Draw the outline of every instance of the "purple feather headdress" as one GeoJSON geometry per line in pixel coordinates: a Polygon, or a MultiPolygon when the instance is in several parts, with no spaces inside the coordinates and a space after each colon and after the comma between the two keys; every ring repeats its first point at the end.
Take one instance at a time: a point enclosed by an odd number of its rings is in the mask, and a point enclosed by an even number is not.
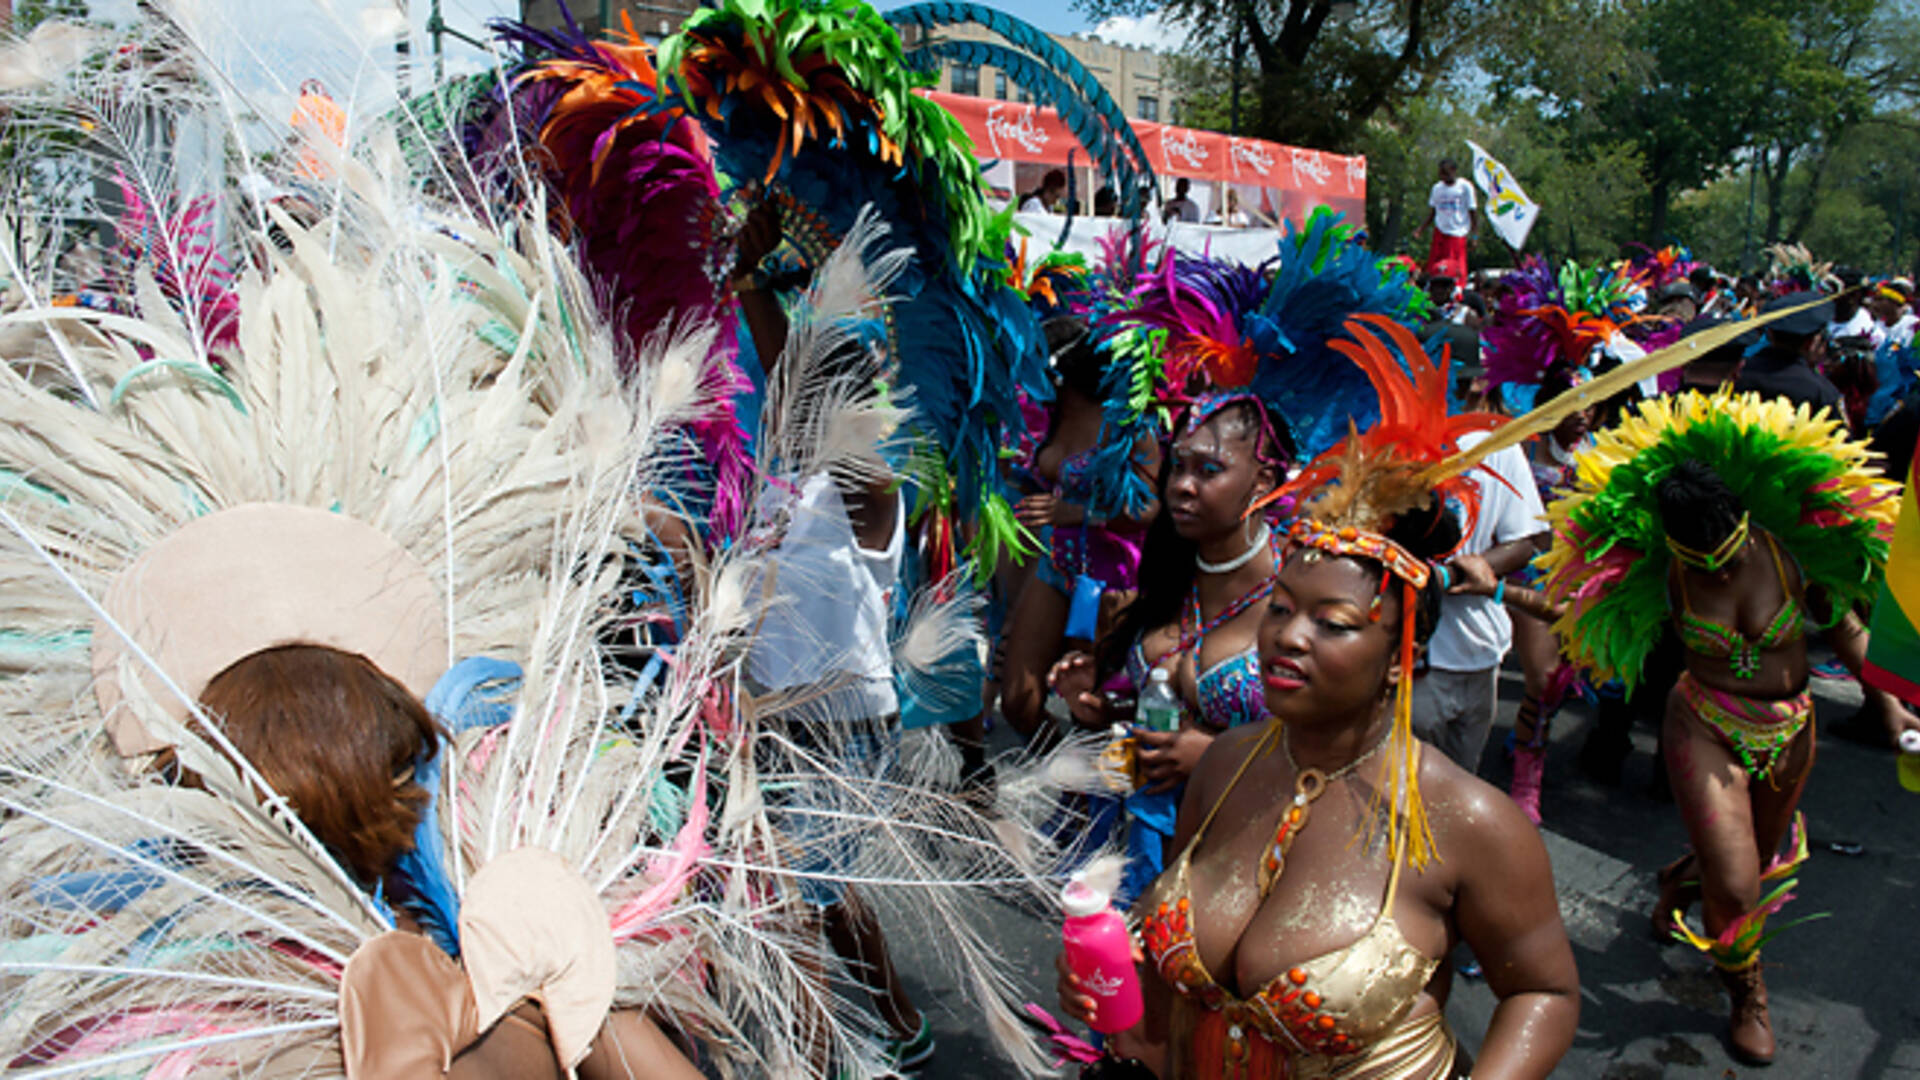
{"type": "Polygon", "coordinates": [[[511,22],[495,24],[500,36],[551,54],[518,77],[513,96],[539,110],[528,118],[537,132],[545,171],[566,212],[560,224],[574,236],[584,265],[625,330],[630,366],[644,341],[668,321],[708,320],[720,330],[699,392],[697,413],[685,426],[700,445],[713,477],[714,497],[710,520],[717,537],[735,537],[745,519],[753,462],[734,401],[752,385],[733,361],[735,321],[723,287],[733,248],[717,226],[722,214],[718,186],[701,132],[678,109],[661,103],[652,48],[631,32],[603,41],[589,40],[569,18],[566,27],[547,32],[511,22]]]}

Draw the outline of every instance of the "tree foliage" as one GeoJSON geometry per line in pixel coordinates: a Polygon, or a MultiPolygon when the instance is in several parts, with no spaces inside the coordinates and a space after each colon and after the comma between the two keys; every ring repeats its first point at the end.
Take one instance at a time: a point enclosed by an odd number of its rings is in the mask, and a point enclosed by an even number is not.
{"type": "Polygon", "coordinates": [[[1194,114],[1212,117],[1224,107],[1226,94],[1207,91],[1230,83],[1236,53],[1241,57],[1241,133],[1293,144],[1347,151],[1357,145],[1368,123],[1379,113],[1434,94],[1474,56],[1487,22],[1519,0],[1254,0],[1075,0],[1075,6],[1095,19],[1158,12],[1162,20],[1190,28],[1188,51],[1198,63],[1187,71],[1194,114]]]}
{"type": "MultiPolygon", "coordinates": [[[[1240,131],[1284,142],[1366,154],[1369,164],[1369,223],[1376,247],[1401,250],[1425,214],[1425,198],[1440,157],[1464,158],[1469,137],[1504,161],[1543,208],[1528,247],[1585,259],[1614,255],[1632,243],[1684,242],[1729,267],[1778,240],[1810,243],[1822,257],[1874,267],[1910,264],[1912,243],[1893,240],[1920,233],[1920,205],[1904,206],[1920,169],[1920,0],[1363,0],[1346,19],[1326,0],[1076,0],[1094,17],[1153,10],[1194,30],[1187,50],[1170,65],[1180,123],[1227,131],[1235,41],[1242,47],[1240,131]]],[[[1498,240],[1486,232],[1476,240],[1482,262],[1507,258],[1498,240]]]]}

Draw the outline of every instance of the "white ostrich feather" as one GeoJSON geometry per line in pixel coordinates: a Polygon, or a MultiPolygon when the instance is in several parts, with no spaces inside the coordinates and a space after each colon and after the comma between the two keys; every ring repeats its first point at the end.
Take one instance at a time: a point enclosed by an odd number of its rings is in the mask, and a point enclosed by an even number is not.
{"type": "MultiPolygon", "coordinates": [[[[512,659],[523,672],[506,726],[460,732],[442,755],[436,807],[455,893],[494,856],[530,844],[560,853],[628,926],[619,948],[615,1005],[681,1021],[723,1076],[822,1076],[822,1047],[854,1071],[878,1072],[881,1031],[808,922],[797,887],[812,871],[783,830],[802,817],[820,843],[861,843],[844,869],[900,931],[917,924],[1018,1071],[1043,1072],[1000,962],[972,927],[981,904],[1046,898],[1049,849],[1030,826],[1050,797],[1044,768],[1003,768],[1002,806],[990,816],[951,796],[952,760],[922,735],[885,768],[850,772],[839,764],[854,722],[823,705],[803,724],[774,723],[741,669],[763,616],[780,480],[756,477],[748,542],[686,555],[682,633],[648,678],[616,665],[603,646],[650,491],[675,491],[688,453],[672,432],[721,393],[714,326],[670,323],[648,337],[628,383],[616,376],[616,336],[566,247],[549,233],[537,182],[514,210],[432,198],[406,163],[377,85],[345,99],[350,151],[308,146],[334,169],[301,212],[261,203],[220,214],[238,321],[225,345],[199,309],[170,295],[166,259],[189,267],[188,289],[220,284],[177,229],[128,278],[132,312],[55,306],[72,272],[16,259],[3,268],[19,290],[0,322],[0,576],[22,637],[0,643],[0,887],[0,1000],[23,1003],[0,1017],[0,1061],[35,1052],[44,1075],[132,1071],[159,1060],[206,1073],[338,1073],[337,964],[388,920],[206,716],[168,731],[203,789],[185,790],[106,758],[84,637],[100,614],[94,599],[147,548],[199,514],[267,500],[339,511],[379,528],[430,568],[445,594],[450,656],[512,659]],[[65,1058],[41,1044],[76,1016],[217,1019],[99,1040],[65,1058]],[[806,784],[814,797],[779,821],[762,788],[806,784]]],[[[890,364],[865,335],[910,253],[886,250],[884,227],[869,214],[817,275],[770,386],[760,446],[784,474],[885,478],[884,446],[909,405],[879,390],[890,364]]],[[[203,72],[114,96],[101,80],[72,75],[65,106],[35,105],[36,123],[105,126],[88,152],[122,167],[156,213],[231,186],[226,152],[209,176],[143,142],[156,124],[191,115],[248,175],[269,173],[244,144],[260,130],[289,137],[284,108],[248,98],[268,50],[239,32],[249,12],[207,1],[151,35],[203,72]]],[[[894,648],[897,668],[933,688],[950,657],[978,644],[976,601],[944,584],[921,600],[894,648]]],[[[349,87],[374,47],[329,12],[331,83],[349,87]]],[[[471,164],[451,154],[430,165],[440,190],[478,190],[471,164]]],[[[419,118],[400,108],[396,126],[418,134],[419,118]]]]}
{"type": "Polygon", "coordinates": [[[0,91],[14,92],[39,88],[59,79],[83,59],[94,47],[100,34],[88,27],[58,19],[49,19],[36,26],[26,37],[0,48],[0,91]]]}

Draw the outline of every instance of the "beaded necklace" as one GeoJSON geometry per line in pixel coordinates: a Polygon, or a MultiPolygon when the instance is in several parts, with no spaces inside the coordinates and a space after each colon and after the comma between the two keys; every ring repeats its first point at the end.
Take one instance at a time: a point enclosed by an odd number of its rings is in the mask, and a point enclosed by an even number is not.
{"type": "Polygon", "coordinates": [[[1247,592],[1229,603],[1210,620],[1204,619],[1200,599],[1200,589],[1198,581],[1190,588],[1178,643],[1168,656],[1174,656],[1192,650],[1196,666],[1199,662],[1199,652],[1209,634],[1270,595],[1277,583],[1279,546],[1277,534],[1268,538],[1268,547],[1273,552],[1276,562],[1275,571],[1247,592]]]}
{"type": "Polygon", "coordinates": [[[1288,765],[1295,774],[1295,792],[1276,829],[1274,840],[1260,865],[1257,880],[1260,900],[1265,900],[1283,872],[1288,851],[1308,818],[1311,806],[1333,782],[1343,779],[1360,765],[1374,756],[1387,742],[1392,730],[1391,724],[1368,750],[1329,775],[1314,767],[1302,768],[1294,761],[1287,729],[1277,718],[1270,722],[1280,731],[1279,742],[1288,765]]]}

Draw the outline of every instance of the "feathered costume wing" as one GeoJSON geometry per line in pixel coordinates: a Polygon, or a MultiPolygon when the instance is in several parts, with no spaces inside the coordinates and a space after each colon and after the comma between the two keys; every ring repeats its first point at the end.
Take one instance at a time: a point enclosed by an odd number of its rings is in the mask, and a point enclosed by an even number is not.
{"type": "Polygon", "coordinates": [[[1849,441],[1839,420],[1756,395],[1690,393],[1641,402],[1618,426],[1600,433],[1593,449],[1579,456],[1575,492],[1548,507],[1554,544],[1540,559],[1550,597],[1569,606],[1555,627],[1569,656],[1604,679],[1619,678],[1635,686],[1647,655],[1668,618],[1667,557],[1656,492],[1657,486],[1678,461],[1690,458],[1711,466],[1735,492],[1756,526],[1773,534],[1797,562],[1804,582],[1827,592],[1837,613],[1874,596],[1884,567],[1900,487],[1880,477],[1864,444],[1849,441]]]}
{"type": "Polygon", "coordinates": [[[630,22],[606,40],[591,41],[578,31],[569,13],[566,26],[549,32],[506,21],[494,24],[498,34],[542,56],[514,80],[511,110],[533,130],[541,174],[553,185],[561,233],[570,238],[611,317],[625,326],[623,368],[631,373],[644,342],[665,324],[688,321],[717,323],[716,360],[698,391],[701,404],[689,413],[685,426],[702,451],[694,466],[701,486],[712,488],[707,522],[718,539],[736,538],[746,513],[744,501],[752,466],[747,433],[736,412],[736,398],[752,386],[734,363],[733,307],[724,287],[732,256],[707,147],[697,125],[662,99],[652,49],[633,32],[630,22]]]}
{"type": "Polygon", "coordinates": [[[1050,397],[1039,325],[1019,293],[1007,287],[971,148],[956,119],[914,91],[927,81],[908,72],[897,33],[864,2],[830,9],[790,0],[768,3],[731,0],[693,16],[661,49],[661,68],[673,101],[706,126],[720,174],[738,186],[763,185],[781,207],[786,239],[814,266],[868,206],[891,227],[893,242],[914,252],[894,284],[887,336],[899,386],[914,409],[909,436],[931,444],[932,475],[915,476],[918,500],[978,524],[975,557],[1004,545],[1023,546],[997,479],[997,448],[1020,420],[1019,391],[1040,401],[1050,397]]]}
{"type": "MultiPolygon", "coordinates": [[[[679,646],[636,677],[611,663],[598,644],[645,490],[677,475],[672,442],[713,362],[712,329],[695,325],[646,339],[638,380],[619,381],[617,335],[598,314],[572,256],[548,233],[537,198],[526,219],[480,220],[421,196],[394,139],[376,127],[329,160],[338,186],[291,209],[270,202],[236,232],[235,343],[225,371],[193,361],[176,303],[149,289],[102,307],[56,307],[32,277],[0,328],[57,342],[58,378],[50,389],[1,364],[0,572],[10,596],[0,749],[0,1060],[66,1074],[341,1074],[341,974],[361,946],[393,925],[389,898],[353,879],[209,719],[183,727],[154,707],[139,649],[111,676],[203,783],[190,789],[106,755],[88,645],[108,584],[142,552],[186,523],[240,503],[277,502],[350,516],[385,533],[428,569],[444,598],[450,662],[462,656],[426,701],[451,734],[414,772],[434,799],[404,865],[409,909],[450,953],[468,953],[463,910],[481,873],[519,848],[551,853],[604,915],[615,965],[610,1007],[647,1009],[697,1040],[724,1075],[810,1075],[817,1045],[878,1070],[873,1032],[816,973],[828,964],[798,915],[793,852],[768,820],[756,774],[757,727],[737,675],[759,615],[750,582],[757,554],[743,547],[700,571],[679,646]]],[[[1017,1053],[1000,966],[963,924],[968,892],[1037,889],[1006,852],[1017,843],[956,802],[884,776],[847,775],[816,765],[787,771],[843,792],[835,820],[877,838],[851,873],[891,905],[901,898],[942,929],[971,991],[1002,1003],[990,1027],[1017,1053]]],[[[789,341],[802,371],[833,356],[833,330],[871,307],[868,243],[827,264],[789,341]]],[[[827,467],[877,452],[834,424],[788,434],[782,452],[827,467]]],[[[936,607],[902,642],[903,662],[939,655],[964,626],[936,607]]],[[[837,420],[872,413],[871,392],[848,396],[837,420]]]]}
{"type": "MultiPolygon", "coordinates": [[[[360,945],[393,923],[385,901],[356,884],[283,804],[256,798],[260,774],[208,724],[184,729],[146,711],[202,785],[186,789],[102,758],[87,639],[110,581],[157,541],[199,517],[249,502],[300,505],[365,521],[413,553],[440,586],[451,658],[484,653],[525,678],[515,706],[540,717],[538,749],[512,743],[478,761],[450,746],[429,763],[444,837],[489,825],[473,842],[419,846],[440,872],[416,874],[423,922],[448,944],[465,882],[506,844],[562,851],[583,874],[599,874],[610,916],[626,915],[627,941],[669,928],[678,948],[629,947],[614,1002],[662,1007],[723,1036],[730,1020],[687,965],[706,946],[670,864],[638,853],[670,850],[674,833],[636,815],[657,809],[656,797],[618,802],[636,778],[659,775],[675,728],[663,725],[638,754],[652,772],[598,751],[610,696],[593,643],[608,560],[617,560],[633,509],[630,481],[684,401],[618,387],[610,332],[594,318],[585,285],[537,220],[499,230],[413,200],[410,182],[344,160],[342,200],[309,225],[268,206],[263,226],[234,238],[259,259],[235,284],[233,346],[223,370],[192,364],[175,302],[136,290],[123,313],[86,307],[22,308],[5,319],[64,341],[71,381],[46,392],[8,364],[0,458],[12,482],[1,505],[0,574],[10,583],[9,631],[26,645],[10,654],[0,798],[7,808],[0,978],[8,1002],[0,1033],[7,1061],[81,1073],[339,1072],[340,973],[360,945]],[[666,891],[633,908],[640,882],[666,891]]],[[[697,326],[652,346],[663,386],[695,384],[713,332],[697,326]]],[[[151,699],[137,659],[113,675],[129,708],[151,699]]],[[[147,256],[130,267],[133,280],[153,279],[147,256]]]]}

